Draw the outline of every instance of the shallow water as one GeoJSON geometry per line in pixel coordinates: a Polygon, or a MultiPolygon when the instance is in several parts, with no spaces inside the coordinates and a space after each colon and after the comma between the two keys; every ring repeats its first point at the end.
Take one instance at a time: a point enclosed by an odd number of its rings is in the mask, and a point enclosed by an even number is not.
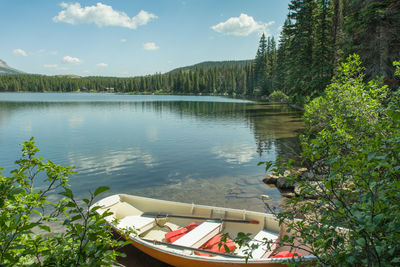
{"type": "Polygon", "coordinates": [[[220,97],[184,96],[146,96],[107,94],[8,93],[0,93],[0,166],[6,169],[5,174],[14,167],[13,163],[19,156],[22,142],[34,136],[40,151],[40,156],[62,165],[74,165],[78,174],[71,177],[70,183],[74,192],[81,198],[90,190],[104,184],[112,189],[105,194],[125,193],[185,202],[261,211],[266,210],[258,195],[263,194],[271,196],[270,205],[279,205],[281,198],[278,190],[263,184],[262,179],[265,175],[264,167],[256,165],[259,161],[274,160],[278,157],[286,158],[293,157],[300,151],[297,136],[303,125],[297,112],[281,104],[261,103],[220,97]]]}

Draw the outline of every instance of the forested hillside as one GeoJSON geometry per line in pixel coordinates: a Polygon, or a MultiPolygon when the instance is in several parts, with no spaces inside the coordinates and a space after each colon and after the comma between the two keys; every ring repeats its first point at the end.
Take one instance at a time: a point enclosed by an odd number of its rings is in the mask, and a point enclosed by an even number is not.
{"type": "Polygon", "coordinates": [[[292,0],[289,5],[289,12],[278,41],[262,34],[254,60],[211,62],[205,62],[191,66],[176,69],[168,73],[129,78],[101,77],[81,77],[29,75],[10,75],[0,76],[0,91],[32,91],[36,92],[51,91],[60,92],[83,91],[101,91],[145,93],[202,94],[257,96],[267,96],[275,91],[281,91],[290,97],[291,102],[302,104],[319,95],[330,82],[338,63],[350,54],[358,53],[366,69],[366,80],[380,76],[393,88],[397,87],[399,82],[394,76],[393,61],[400,59],[400,6],[400,1],[389,0],[292,0]]]}
{"type": "Polygon", "coordinates": [[[245,66],[253,63],[253,60],[238,60],[234,61],[208,61],[199,63],[194,65],[178,68],[174,69],[168,73],[176,73],[180,71],[186,71],[190,70],[194,71],[202,69],[206,71],[216,68],[232,68],[237,67],[241,68],[245,67],[245,66]]]}
{"type": "Polygon", "coordinates": [[[49,91],[54,92],[95,91],[99,91],[127,93],[163,93],[186,94],[209,94],[248,95],[247,89],[251,65],[241,66],[214,68],[207,70],[202,69],[188,70],[182,70],[170,73],[128,78],[106,77],[85,77],[55,76],[31,75],[7,75],[0,77],[0,91],[13,92],[23,91],[42,92],[49,91]]]}

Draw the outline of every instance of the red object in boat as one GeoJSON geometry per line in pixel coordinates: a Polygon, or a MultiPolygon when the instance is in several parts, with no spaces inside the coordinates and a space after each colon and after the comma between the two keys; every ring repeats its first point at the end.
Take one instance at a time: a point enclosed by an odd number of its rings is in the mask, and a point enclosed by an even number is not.
{"type": "Polygon", "coordinates": [[[299,253],[286,251],[282,251],[275,255],[270,257],[271,258],[283,258],[292,257],[305,256],[299,253]]]}
{"type": "MultiPolygon", "coordinates": [[[[229,249],[229,251],[233,251],[237,248],[235,244],[231,239],[227,238],[226,242],[221,242],[222,236],[222,234],[218,234],[212,238],[200,247],[200,249],[210,250],[211,251],[221,253],[226,253],[225,246],[223,245],[226,245],[229,249]],[[218,245],[222,243],[221,246],[218,245]]],[[[216,255],[206,254],[208,253],[195,252],[196,255],[203,256],[214,256],[216,255]]]]}
{"type": "Polygon", "coordinates": [[[198,224],[193,222],[191,223],[185,227],[165,234],[165,242],[172,243],[192,230],[198,226],[198,224]]]}

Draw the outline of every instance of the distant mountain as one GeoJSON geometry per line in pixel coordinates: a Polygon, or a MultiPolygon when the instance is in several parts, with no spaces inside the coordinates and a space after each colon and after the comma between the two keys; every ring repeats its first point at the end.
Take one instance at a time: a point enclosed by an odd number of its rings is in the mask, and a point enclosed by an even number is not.
{"type": "Polygon", "coordinates": [[[73,79],[77,78],[81,78],[81,76],[73,74],[68,74],[64,75],[56,75],[53,77],[65,78],[69,78],[73,79]]]}
{"type": "Polygon", "coordinates": [[[23,72],[13,68],[9,67],[6,62],[0,59],[0,75],[13,74],[21,74],[25,72],[23,72]]]}
{"type": "Polygon", "coordinates": [[[230,67],[230,68],[238,66],[238,67],[242,67],[253,62],[253,60],[239,60],[235,61],[208,61],[189,66],[177,68],[170,71],[169,73],[173,73],[181,71],[186,71],[190,70],[203,69],[206,71],[213,68],[230,67]]]}

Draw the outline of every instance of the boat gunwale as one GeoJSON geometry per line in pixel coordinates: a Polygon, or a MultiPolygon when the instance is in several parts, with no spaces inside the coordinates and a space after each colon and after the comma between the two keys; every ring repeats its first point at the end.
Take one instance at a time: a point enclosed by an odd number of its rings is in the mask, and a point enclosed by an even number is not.
{"type": "Polygon", "coordinates": [[[249,214],[256,215],[273,219],[277,219],[274,215],[267,213],[260,212],[243,209],[238,209],[223,207],[215,206],[211,206],[207,205],[190,203],[184,202],[171,201],[169,200],[157,199],[146,197],[140,196],[136,196],[125,194],[116,194],[119,196],[125,196],[139,198],[144,200],[159,201],[171,204],[176,204],[183,205],[188,207],[192,207],[193,205],[196,207],[208,208],[213,209],[220,209],[233,212],[245,212],[243,213],[247,215],[249,214]]]}

